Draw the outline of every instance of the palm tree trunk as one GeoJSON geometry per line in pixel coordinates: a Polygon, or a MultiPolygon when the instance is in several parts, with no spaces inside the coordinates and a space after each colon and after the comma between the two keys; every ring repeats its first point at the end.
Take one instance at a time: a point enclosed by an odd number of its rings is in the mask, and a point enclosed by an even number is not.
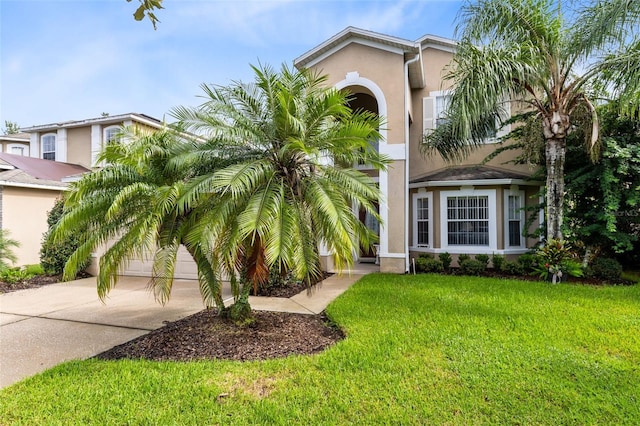
{"type": "Polygon", "coordinates": [[[566,142],[565,138],[556,138],[547,138],[545,147],[546,161],[546,219],[547,239],[563,239],[562,229],[563,217],[563,209],[565,190],[564,171],[566,148],[566,142]]]}

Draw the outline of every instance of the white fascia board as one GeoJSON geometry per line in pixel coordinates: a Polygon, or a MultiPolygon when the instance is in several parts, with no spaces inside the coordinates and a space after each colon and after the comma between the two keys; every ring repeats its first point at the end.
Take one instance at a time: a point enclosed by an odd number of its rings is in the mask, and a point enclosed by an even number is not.
{"type": "Polygon", "coordinates": [[[457,180],[437,181],[421,182],[409,184],[409,188],[414,189],[414,188],[433,187],[445,187],[468,186],[482,186],[505,185],[517,185],[534,186],[542,184],[536,181],[529,181],[521,179],[486,179],[484,180],[457,180]]]}
{"type": "Polygon", "coordinates": [[[101,117],[82,120],[48,124],[29,127],[25,128],[21,128],[21,131],[29,133],[53,130],[63,128],[81,127],[93,124],[108,124],[112,123],[115,124],[129,120],[145,124],[157,128],[161,128],[163,124],[134,113],[128,113],[114,116],[101,117]]]}
{"type": "Polygon", "coordinates": [[[0,186],[15,187],[23,188],[42,189],[46,190],[65,191],[69,189],[66,186],[62,187],[50,185],[43,185],[24,183],[12,182],[4,181],[0,181],[0,186]]]}
{"type": "Polygon", "coordinates": [[[457,41],[443,37],[432,35],[425,35],[416,41],[421,45],[422,49],[431,48],[438,50],[445,51],[451,53],[455,53],[458,45],[457,41]]]}
{"type": "Polygon", "coordinates": [[[326,50],[332,53],[336,51],[336,46],[341,46],[340,48],[351,42],[357,42],[386,50],[395,45],[395,48],[403,52],[407,49],[415,49],[415,43],[411,41],[404,39],[349,26],[337,34],[310,50],[300,56],[293,61],[294,66],[310,67],[316,64],[327,56],[327,52],[321,53],[326,50]],[[321,58],[309,59],[319,56],[321,58]]]}

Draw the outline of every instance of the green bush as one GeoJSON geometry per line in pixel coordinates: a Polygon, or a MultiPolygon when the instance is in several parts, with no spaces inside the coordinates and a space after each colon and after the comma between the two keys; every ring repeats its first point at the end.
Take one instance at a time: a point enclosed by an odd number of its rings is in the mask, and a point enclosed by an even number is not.
{"type": "MultiPolygon", "coordinates": [[[[67,239],[63,241],[55,243],[50,236],[52,228],[58,223],[63,213],[64,205],[64,200],[57,200],[55,205],[49,213],[47,221],[49,226],[48,230],[43,236],[43,240],[40,252],[40,259],[41,265],[45,273],[49,275],[58,275],[62,274],[65,265],[67,261],[80,244],[79,238],[77,234],[73,234],[67,239]]],[[[86,259],[79,269],[81,272],[88,267],[90,259],[86,259]]]]}
{"type": "Polygon", "coordinates": [[[505,257],[502,255],[497,254],[493,254],[491,259],[493,268],[498,271],[503,269],[503,265],[505,261],[505,257]]]}
{"type": "Polygon", "coordinates": [[[461,272],[466,275],[478,276],[485,272],[486,266],[481,261],[473,259],[466,259],[461,262],[460,265],[461,272]]]}
{"type": "Polygon", "coordinates": [[[451,265],[452,261],[452,259],[451,255],[447,252],[444,252],[439,254],[439,258],[443,265],[444,269],[449,269],[451,265]]]}
{"type": "Polygon", "coordinates": [[[20,282],[25,281],[31,278],[35,275],[31,273],[25,269],[21,268],[8,268],[0,270],[0,281],[10,284],[15,284],[20,282]]]}
{"type": "Polygon", "coordinates": [[[485,270],[488,265],[489,261],[489,256],[486,254],[479,254],[475,255],[475,260],[476,260],[484,264],[485,268],[485,270]]]}
{"type": "Polygon", "coordinates": [[[460,254],[458,257],[458,265],[462,265],[460,264],[465,261],[470,259],[470,256],[467,254],[460,254]]]}
{"type": "Polygon", "coordinates": [[[615,259],[611,258],[607,258],[601,257],[602,258],[597,258],[593,261],[591,266],[591,270],[594,276],[602,279],[614,281],[620,279],[623,271],[621,264],[615,259]]]}
{"type": "Polygon", "coordinates": [[[443,262],[439,259],[435,259],[432,257],[423,256],[419,256],[416,260],[416,268],[417,272],[443,272],[444,270],[443,262]]]}
{"type": "Polygon", "coordinates": [[[537,261],[537,258],[535,254],[531,253],[526,253],[521,255],[517,258],[517,262],[523,266],[525,274],[526,273],[534,272],[537,261]]]}
{"type": "Polygon", "coordinates": [[[39,275],[44,275],[44,271],[43,267],[39,264],[34,264],[30,265],[26,265],[24,268],[26,272],[34,276],[39,275]]]}
{"type": "Polygon", "coordinates": [[[521,263],[513,261],[504,261],[501,266],[502,271],[509,275],[518,276],[525,275],[525,268],[521,263]]]}

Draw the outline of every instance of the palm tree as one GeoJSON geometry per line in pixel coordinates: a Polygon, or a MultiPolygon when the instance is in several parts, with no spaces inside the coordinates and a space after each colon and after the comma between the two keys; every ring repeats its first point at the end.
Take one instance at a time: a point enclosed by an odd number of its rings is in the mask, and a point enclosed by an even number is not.
{"type": "Polygon", "coordinates": [[[240,321],[250,313],[247,298],[250,289],[265,281],[271,268],[292,272],[299,279],[311,284],[321,276],[319,247],[322,243],[332,252],[337,268],[345,268],[353,263],[353,256],[360,244],[371,247],[376,238],[353,213],[354,208],[361,208],[379,218],[375,206],[381,194],[370,176],[354,169],[354,164],[367,163],[382,170],[388,162],[375,149],[371,142],[378,137],[379,119],[374,113],[350,110],[346,93],[326,88],[326,77],[307,70],[293,71],[283,66],[280,72],[264,66],[254,68],[255,82],[248,84],[236,82],[227,87],[203,86],[205,102],[197,108],[177,108],[172,112],[186,129],[220,141],[223,146],[236,149],[241,147],[261,153],[258,157],[230,166],[194,180],[187,193],[189,199],[196,199],[204,194],[216,194],[219,202],[200,218],[199,224],[189,236],[192,243],[205,247],[217,257],[215,264],[233,279],[239,276],[242,288],[236,302],[240,321]]]}
{"type": "Polygon", "coordinates": [[[586,110],[590,117],[586,148],[595,153],[599,137],[597,112],[595,108],[594,90],[606,91],[627,106],[626,112],[637,112],[640,86],[640,41],[639,35],[640,2],[631,0],[597,0],[587,7],[564,13],[559,0],[479,0],[465,4],[461,11],[456,31],[460,40],[453,62],[445,77],[453,83],[448,124],[425,137],[425,150],[438,152],[449,160],[463,158],[472,149],[484,143],[488,135],[495,131],[495,123],[506,120],[508,99],[514,106],[523,105],[537,114],[538,132],[544,140],[546,168],[546,218],[547,238],[562,239],[566,137],[575,127],[573,115],[586,110]]]}
{"type": "Polygon", "coordinates": [[[73,279],[82,264],[97,247],[109,246],[100,259],[100,270],[97,279],[98,294],[102,299],[117,283],[118,273],[132,257],[144,257],[152,253],[154,264],[150,285],[159,301],[165,303],[170,296],[177,253],[180,245],[184,245],[197,264],[201,294],[207,307],[215,305],[222,311],[224,307],[221,296],[220,283],[208,254],[199,244],[190,244],[186,237],[198,217],[199,211],[212,201],[213,196],[199,198],[200,205],[184,202],[182,196],[190,180],[199,173],[210,173],[214,168],[226,166],[233,161],[223,154],[213,140],[206,143],[182,138],[179,132],[167,128],[153,132],[145,132],[138,129],[124,129],[121,139],[127,143],[108,145],[97,160],[107,164],[102,169],[85,175],[71,186],[65,205],[65,212],[52,232],[54,240],[60,240],[75,232],[79,232],[82,243],[67,261],[64,272],[64,279],[73,279]],[[196,163],[192,161],[195,156],[202,161],[196,163]]]}
{"type": "Polygon", "coordinates": [[[12,265],[17,261],[17,257],[14,252],[12,248],[17,248],[21,245],[18,241],[10,238],[10,232],[5,229],[0,229],[0,271],[4,270],[10,267],[9,261],[12,265]]]}

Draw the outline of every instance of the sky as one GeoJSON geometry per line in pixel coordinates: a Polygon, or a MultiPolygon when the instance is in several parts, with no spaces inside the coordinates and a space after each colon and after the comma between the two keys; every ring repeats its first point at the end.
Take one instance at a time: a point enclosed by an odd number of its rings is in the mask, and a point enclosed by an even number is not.
{"type": "Polygon", "coordinates": [[[196,106],[200,104],[201,84],[227,85],[234,81],[250,81],[254,78],[250,65],[265,64],[278,68],[283,64],[292,65],[294,59],[350,26],[415,41],[426,34],[453,38],[456,15],[463,1],[451,0],[385,1],[351,0],[336,1],[296,0],[263,1],[257,0],[222,1],[218,0],[164,0],[164,9],[155,13],[161,22],[155,31],[149,20],[135,21],[132,15],[139,1],[113,0],[0,0],[0,128],[4,128],[5,119],[22,127],[99,117],[103,113],[114,115],[134,112],[173,122],[170,112],[175,106],[196,106]]]}

